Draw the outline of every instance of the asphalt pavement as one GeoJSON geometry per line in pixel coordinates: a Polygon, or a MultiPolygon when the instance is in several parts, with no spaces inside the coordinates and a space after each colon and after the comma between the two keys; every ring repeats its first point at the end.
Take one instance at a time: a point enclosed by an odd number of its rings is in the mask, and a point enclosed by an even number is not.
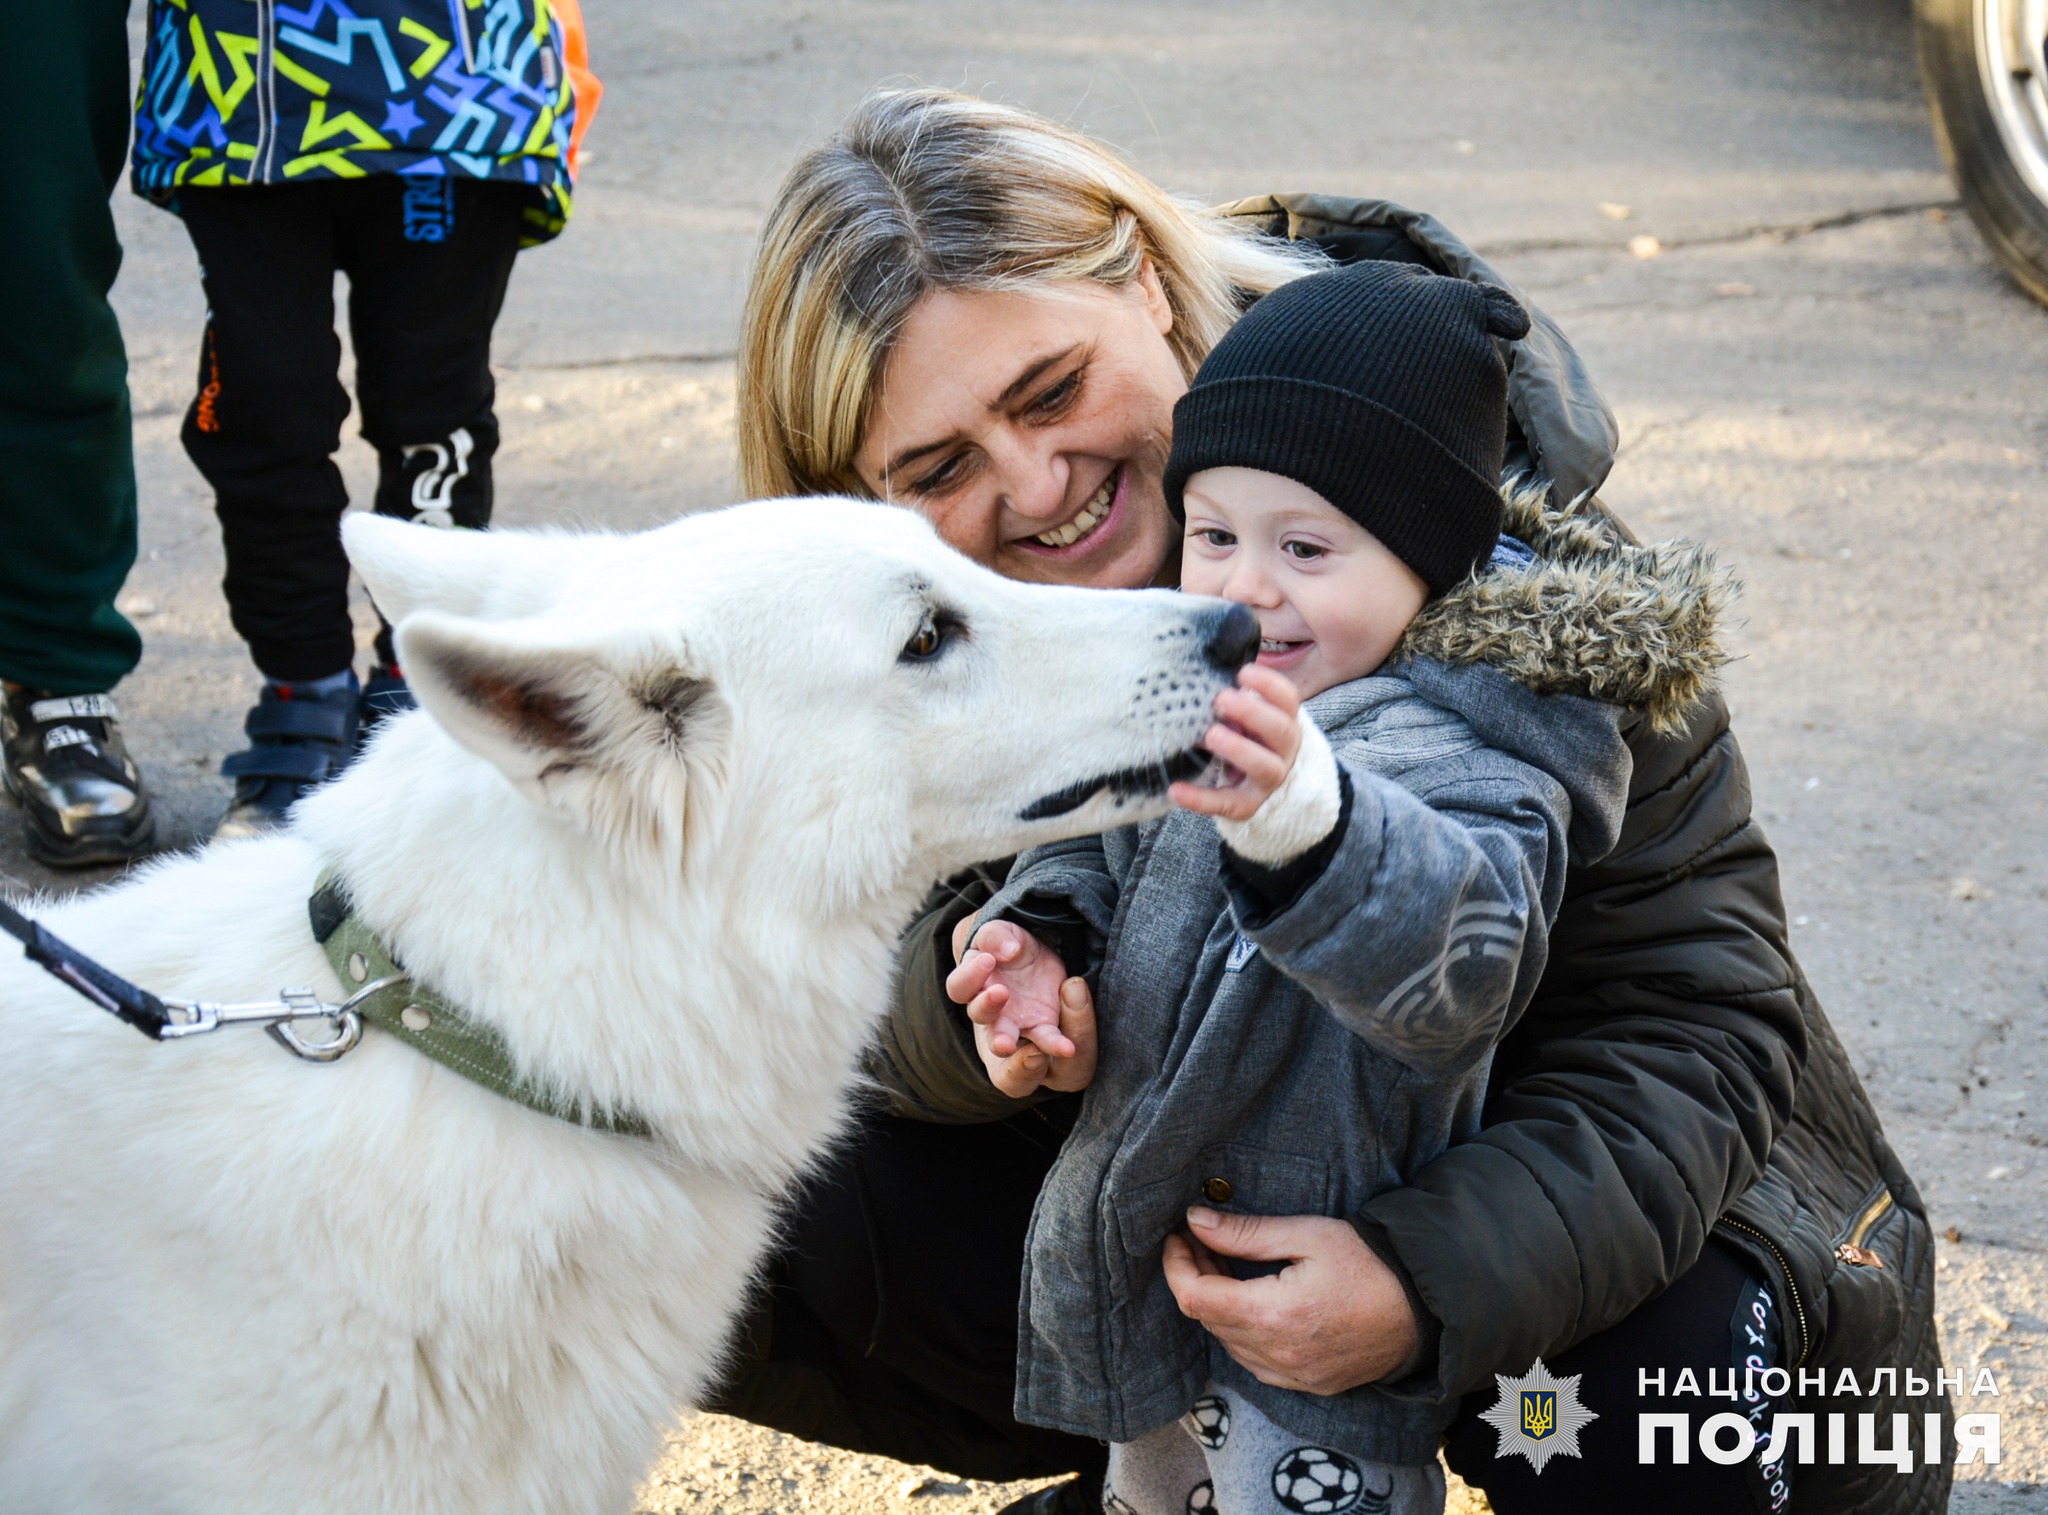
{"type": "MultiPolygon", "coordinates": [[[[499,520],[633,527],[734,497],[731,352],[752,238],[787,164],[876,82],[914,80],[971,89],[1030,106],[1108,139],[1164,185],[1209,200],[1289,188],[1382,196],[1431,211],[1487,254],[1565,326],[1622,418],[1623,454],[1605,497],[1643,534],[1709,540],[1747,583],[1728,686],[1763,817],[1780,851],[1797,948],[1936,1216],[1946,1350],[1967,1376],[1989,1366],[2004,1392],[1963,1407],[2001,1412],[2005,1462],[1970,1474],[1958,1511],[2048,1509],[2048,1088],[2048,695],[2048,316],[2006,283],[1952,198],[1917,88],[1905,0],[1390,0],[831,3],[776,0],[588,0],[594,65],[607,85],[571,227],[557,244],[523,255],[500,331],[499,520]]],[[[122,193],[116,209],[129,257],[116,296],[131,348],[145,549],[124,598],[149,643],[143,667],[118,691],[174,846],[199,843],[225,804],[216,769],[257,686],[219,600],[220,549],[206,491],[176,443],[204,316],[193,257],[176,221],[122,193]]],[[[670,1476],[648,1509],[866,1508],[843,1472],[734,1483],[711,1430],[670,1476]]],[[[10,824],[0,826],[0,884],[75,886],[28,863],[10,824]]],[[[343,460],[356,499],[367,500],[373,462],[352,436],[343,460]]]]}

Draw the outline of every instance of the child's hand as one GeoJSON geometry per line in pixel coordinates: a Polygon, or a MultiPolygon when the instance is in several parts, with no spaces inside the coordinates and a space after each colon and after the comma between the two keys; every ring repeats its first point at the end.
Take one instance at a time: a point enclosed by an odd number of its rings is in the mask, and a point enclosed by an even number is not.
{"type": "Polygon", "coordinates": [[[1282,674],[1254,663],[1240,670],[1236,688],[1220,692],[1214,703],[1218,722],[1204,736],[1202,745],[1227,765],[1227,784],[1213,788],[1186,781],[1173,784],[1168,792],[1172,802],[1183,808],[1229,820],[1247,821],[1285,781],[1294,764],[1301,745],[1299,722],[1300,698],[1290,681],[1282,674]]]}
{"type": "Polygon", "coordinates": [[[1070,1039],[1076,1049],[1071,1056],[1054,1057],[1029,1040],[1019,1043],[1013,1055],[999,1056],[989,1046],[989,1029],[978,1024],[974,1031],[977,1050],[992,1085],[1012,1099],[1023,1099],[1043,1089],[1059,1092],[1076,1092],[1086,1088],[1094,1078],[1097,1048],[1092,996],[1085,978],[1070,977],[1060,986],[1060,1031],[1070,1039]]]}
{"type": "Polygon", "coordinates": [[[986,1030],[989,1051],[1004,1059],[1015,1053],[1022,1039],[1056,1057],[1071,1057],[1076,1050],[1074,1041],[1061,1030],[1060,989],[1067,976],[1063,962],[1053,949],[1014,923],[996,920],[979,927],[945,984],[949,998],[966,1006],[969,1020],[986,1030]]]}

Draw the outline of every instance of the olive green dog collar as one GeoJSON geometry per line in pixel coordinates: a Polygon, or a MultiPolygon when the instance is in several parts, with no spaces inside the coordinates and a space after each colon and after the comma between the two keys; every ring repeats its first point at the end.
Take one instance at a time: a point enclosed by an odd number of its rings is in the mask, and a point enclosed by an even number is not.
{"type": "Polygon", "coordinates": [[[323,874],[307,904],[313,933],[349,993],[388,975],[398,981],[365,997],[356,1007],[363,1020],[480,1086],[544,1114],[591,1129],[623,1135],[648,1135],[651,1128],[636,1113],[593,1110],[520,1080],[502,1038],[490,1027],[472,1020],[422,984],[416,982],[360,920],[344,887],[332,876],[323,874]]]}

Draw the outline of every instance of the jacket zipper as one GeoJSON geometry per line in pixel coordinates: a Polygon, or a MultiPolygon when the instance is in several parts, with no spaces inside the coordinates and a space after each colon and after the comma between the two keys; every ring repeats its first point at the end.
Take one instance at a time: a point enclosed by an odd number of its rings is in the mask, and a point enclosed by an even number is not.
{"type": "Polygon", "coordinates": [[[1890,1212],[1894,1203],[1888,1188],[1881,1188],[1875,1200],[1868,1205],[1846,1238],[1836,1248],[1836,1257],[1846,1264],[1884,1269],[1885,1265],[1879,1255],[1864,1246],[1865,1239],[1890,1212]]]}
{"type": "Polygon", "coordinates": [[[273,0],[258,0],[258,51],[255,86],[257,118],[257,137],[249,173],[249,183],[271,183],[271,169],[275,154],[274,136],[276,124],[274,89],[275,18],[273,0]]]}
{"type": "Polygon", "coordinates": [[[1810,1331],[1807,1315],[1787,1260],[1775,1242],[1761,1230],[1744,1221],[1724,1215],[1716,1224],[1751,1238],[1762,1245],[1776,1262],[1784,1280],[1787,1296],[1791,1301],[1800,1336],[1799,1350],[1791,1366],[1795,1370],[1803,1365],[1811,1348],[1810,1331]]]}

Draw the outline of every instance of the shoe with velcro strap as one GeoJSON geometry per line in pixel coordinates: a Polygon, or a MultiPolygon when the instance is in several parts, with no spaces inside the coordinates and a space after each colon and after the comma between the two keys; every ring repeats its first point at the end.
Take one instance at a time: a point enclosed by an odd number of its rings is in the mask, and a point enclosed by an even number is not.
{"type": "Polygon", "coordinates": [[[235,792],[227,813],[212,834],[217,841],[262,835],[283,825],[290,807],[308,791],[341,773],[355,753],[361,713],[361,692],[352,680],[345,686],[318,695],[300,686],[267,684],[245,719],[244,730],[251,743],[248,750],[228,756],[221,765],[221,775],[235,780],[235,792]]]}
{"type": "Polygon", "coordinates": [[[4,746],[4,787],[22,807],[29,854],[43,864],[56,867],[89,866],[130,860],[145,854],[154,846],[155,826],[147,788],[120,735],[116,703],[106,694],[58,696],[27,689],[4,690],[4,715],[0,715],[0,746],[4,746]]]}
{"type": "Polygon", "coordinates": [[[383,720],[416,708],[418,703],[397,665],[376,664],[362,689],[357,746],[359,751],[383,720]]]}

